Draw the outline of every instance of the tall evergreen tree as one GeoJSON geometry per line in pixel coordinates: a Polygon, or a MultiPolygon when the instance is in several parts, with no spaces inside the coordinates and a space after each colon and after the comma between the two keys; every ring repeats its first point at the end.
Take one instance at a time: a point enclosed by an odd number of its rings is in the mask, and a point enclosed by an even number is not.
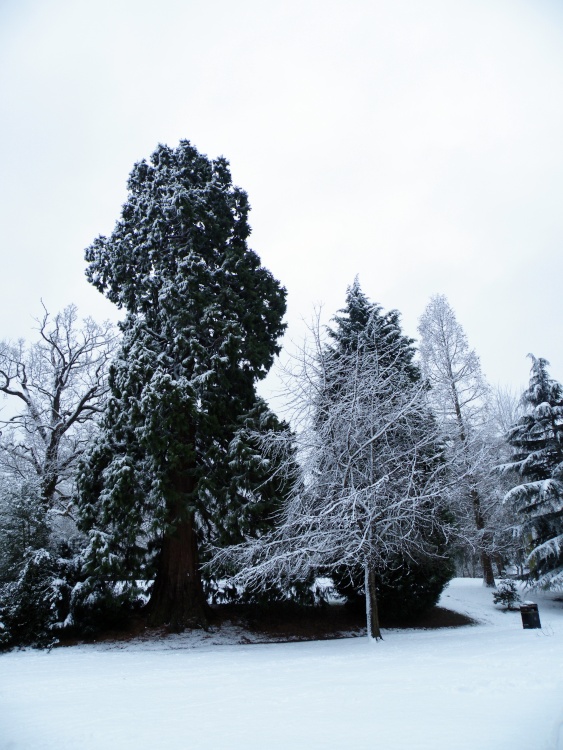
{"type": "Polygon", "coordinates": [[[531,356],[532,364],[529,386],[522,396],[522,402],[526,411],[509,431],[507,438],[514,451],[513,459],[502,468],[519,476],[520,483],[508,492],[505,501],[514,507],[521,520],[520,532],[524,539],[528,552],[528,560],[532,577],[538,586],[548,588],[563,588],[563,386],[549,376],[547,360],[531,356]]]}
{"type": "Polygon", "coordinates": [[[80,483],[83,526],[91,536],[88,563],[93,579],[133,577],[157,571],[149,605],[151,623],[168,623],[173,629],[205,624],[207,615],[199,565],[199,543],[209,528],[216,526],[235,496],[248,505],[248,492],[233,492],[233,473],[238,466],[231,456],[239,429],[267,407],[256,399],[255,382],[266,375],[279,348],[277,342],[284,329],[285,291],[247,245],[249,203],[245,192],[232,184],[228,163],[223,157],[210,161],[185,140],[175,150],[160,144],[149,160],[136,163],[128,182],[128,196],[111,237],[99,237],[86,251],[88,280],[128,314],[122,325],[124,344],[110,375],[111,396],[99,443],[83,467],[80,483]]]}
{"type": "Polygon", "coordinates": [[[421,379],[420,371],[414,360],[415,355],[414,340],[403,333],[400,321],[400,314],[396,309],[385,312],[380,304],[370,301],[362,291],[357,276],[353,283],[347,290],[345,305],[333,319],[335,327],[328,329],[329,336],[333,343],[332,355],[337,357],[342,354],[357,350],[363,346],[377,350],[379,360],[383,367],[392,367],[406,376],[411,383],[418,383],[421,379]]]}

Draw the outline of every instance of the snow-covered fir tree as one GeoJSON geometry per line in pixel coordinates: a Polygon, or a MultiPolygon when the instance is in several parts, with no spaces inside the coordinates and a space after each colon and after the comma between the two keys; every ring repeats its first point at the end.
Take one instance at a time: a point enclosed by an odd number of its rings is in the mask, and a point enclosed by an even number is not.
{"type": "Polygon", "coordinates": [[[285,291],[247,245],[249,204],[246,193],[233,185],[228,163],[223,157],[211,161],[185,140],[175,149],[160,145],[148,161],[136,163],[128,182],[128,196],[111,237],[100,237],[86,250],[88,280],[128,314],[122,324],[123,346],[110,374],[111,395],[100,439],[80,474],[80,500],[83,527],[91,537],[87,560],[91,587],[104,586],[104,581],[156,577],[149,604],[150,622],[178,628],[207,623],[207,611],[200,570],[201,540],[232,534],[252,517],[259,525],[279,500],[264,476],[269,468],[262,463],[260,480],[251,492],[240,464],[247,459],[256,470],[256,462],[242,444],[249,421],[267,423],[276,419],[256,397],[255,382],[266,375],[279,348],[277,341],[284,329],[285,291]]]}
{"type": "Polygon", "coordinates": [[[396,310],[384,311],[381,305],[375,302],[371,302],[361,289],[358,276],[347,290],[345,307],[333,318],[334,326],[328,329],[329,338],[333,342],[329,349],[335,357],[339,356],[366,346],[371,349],[377,349],[378,359],[382,365],[392,367],[405,374],[411,383],[419,383],[421,379],[420,370],[414,360],[415,353],[414,340],[404,334],[400,321],[400,313],[396,310]]]}
{"type": "Polygon", "coordinates": [[[538,587],[559,589],[563,588],[563,386],[549,376],[547,360],[530,355],[532,362],[530,382],[522,397],[525,412],[508,432],[507,439],[513,450],[512,460],[503,466],[504,470],[516,475],[519,483],[506,494],[505,502],[514,508],[520,520],[519,531],[527,550],[531,579],[538,587]]]}

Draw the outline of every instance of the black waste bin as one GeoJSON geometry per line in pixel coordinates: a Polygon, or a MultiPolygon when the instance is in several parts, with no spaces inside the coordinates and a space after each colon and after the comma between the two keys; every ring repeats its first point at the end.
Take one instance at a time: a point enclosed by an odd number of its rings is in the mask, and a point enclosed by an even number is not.
{"type": "Polygon", "coordinates": [[[538,606],[536,603],[525,603],[520,606],[523,628],[526,629],[532,629],[541,628],[538,606]]]}

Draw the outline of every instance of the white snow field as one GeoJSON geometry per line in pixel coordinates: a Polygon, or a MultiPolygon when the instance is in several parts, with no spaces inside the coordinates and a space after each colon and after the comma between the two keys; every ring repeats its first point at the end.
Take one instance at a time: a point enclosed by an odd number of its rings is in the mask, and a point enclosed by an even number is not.
{"type": "Polygon", "coordinates": [[[59,648],[48,652],[27,650],[0,655],[0,750],[309,750],[554,750],[563,750],[563,604],[553,595],[526,596],[539,603],[542,630],[523,630],[519,612],[505,613],[493,606],[491,593],[477,579],[455,579],[442,595],[441,605],[479,619],[479,625],[437,630],[386,630],[383,642],[369,643],[365,637],[301,643],[239,644],[242,631],[227,627],[214,634],[196,634],[59,648]]]}

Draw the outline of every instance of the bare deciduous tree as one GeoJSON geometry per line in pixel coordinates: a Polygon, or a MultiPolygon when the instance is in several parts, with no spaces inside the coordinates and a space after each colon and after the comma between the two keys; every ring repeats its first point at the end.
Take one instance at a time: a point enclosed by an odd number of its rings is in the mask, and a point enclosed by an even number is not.
{"type": "Polygon", "coordinates": [[[499,482],[493,471],[498,459],[490,408],[491,391],[483,376],[478,356],[469,346],[466,336],[445,296],[437,295],[432,298],[419,322],[420,346],[423,374],[431,386],[430,397],[433,408],[448,444],[448,462],[459,480],[459,491],[455,510],[464,530],[464,535],[478,549],[483,570],[484,585],[495,587],[492,559],[495,548],[495,519],[502,511],[501,498],[496,486],[499,482]]]}
{"type": "Polygon", "coordinates": [[[109,322],[99,325],[89,318],[79,323],[76,306],[70,305],[52,318],[47,311],[37,320],[39,340],[33,343],[0,341],[0,390],[11,402],[9,409],[11,415],[1,419],[0,468],[16,481],[35,482],[40,500],[45,510],[68,514],[71,509],[72,478],[77,462],[90,438],[95,417],[102,410],[107,390],[107,369],[116,339],[115,330],[109,322]]]}
{"type": "MultiPolygon", "coordinates": [[[[513,426],[523,415],[525,410],[522,402],[521,395],[510,388],[498,385],[492,391],[492,405],[491,403],[493,423],[499,435],[504,437],[513,426]]],[[[505,448],[508,452],[508,447],[505,448]]]]}

